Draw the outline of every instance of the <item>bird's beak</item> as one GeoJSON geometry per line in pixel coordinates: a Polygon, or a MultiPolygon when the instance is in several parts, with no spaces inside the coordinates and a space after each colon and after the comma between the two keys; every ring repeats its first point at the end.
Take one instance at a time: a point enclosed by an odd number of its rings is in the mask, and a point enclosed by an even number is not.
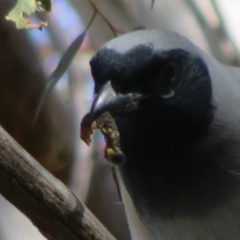
{"type": "Polygon", "coordinates": [[[139,101],[144,97],[141,94],[137,93],[117,94],[112,87],[111,83],[109,80],[100,90],[96,95],[95,97],[89,114],[91,119],[94,120],[102,113],[107,111],[108,112],[113,116],[118,116],[137,109],[139,101]]]}

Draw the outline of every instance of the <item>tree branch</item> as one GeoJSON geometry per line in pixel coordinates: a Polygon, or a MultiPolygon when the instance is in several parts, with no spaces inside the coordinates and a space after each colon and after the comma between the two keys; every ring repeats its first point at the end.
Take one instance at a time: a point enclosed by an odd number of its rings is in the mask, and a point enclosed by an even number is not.
{"type": "Polygon", "coordinates": [[[28,217],[36,226],[39,230],[47,239],[53,240],[113,240],[115,239],[101,224],[92,214],[81,201],[78,200],[75,195],[68,190],[66,186],[54,177],[37,162],[0,126],[0,193],[28,217]]]}

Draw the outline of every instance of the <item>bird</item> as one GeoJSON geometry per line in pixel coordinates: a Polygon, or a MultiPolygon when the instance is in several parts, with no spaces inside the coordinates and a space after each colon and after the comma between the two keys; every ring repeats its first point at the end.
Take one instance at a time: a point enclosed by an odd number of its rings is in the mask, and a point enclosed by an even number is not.
{"type": "Polygon", "coordinates": [[[240,68],[227,66],[210,56],[185,37],[177,33],[155,29],[148,29],[134,31],[117,37],[104,44],[90,60],[90,67],[94,82],[93,101],[89,114],[91,121],[96,120],[102,112],[109,112],[113,118],[117,126],[120,138],[120,147],[125,159],[119,164],[114,165],[120,192],[130,231],[132,240],[240,240],[240,68]]]}

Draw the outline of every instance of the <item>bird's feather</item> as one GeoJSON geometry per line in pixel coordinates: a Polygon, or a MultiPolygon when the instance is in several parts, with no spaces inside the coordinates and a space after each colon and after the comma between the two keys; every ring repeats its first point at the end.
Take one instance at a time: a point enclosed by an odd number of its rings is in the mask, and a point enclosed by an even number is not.
{"type": "MultiPolygon", "coordinates": [[[[216,240],[240,240],[240,72],[239,68],[235,68],[224,65],[208,55],[186,38],[176,33],[156,30],[142,30],[123,35],[106,43],[90,61],[92,73],[95,83],[95,95],[109,80],[117,96],[135,93],[145,96],[131,111],[123,111],[114,116],[119,130],[122,150],[126,157],[126,161],[119,168],[117,173],[121,194],[133,239],[144,240],[203,240],[207,239],[216,240]]],[[[103,108],[111,112],[114,107],[114,101],[111,105],[107,103],[103,108]]]]}

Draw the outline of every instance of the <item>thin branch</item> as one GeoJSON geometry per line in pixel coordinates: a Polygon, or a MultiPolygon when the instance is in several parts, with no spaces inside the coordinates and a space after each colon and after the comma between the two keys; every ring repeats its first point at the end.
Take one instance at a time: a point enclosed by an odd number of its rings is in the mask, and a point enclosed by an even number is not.
{"type": "Polygon", "coordinates": [[[95,19],[96,16],[98,12],[99,11],[95,8],[94,7],[94,12],[90,20],[89,24],[88,24],[86,29],[88,30],[89,28],[92,24],[95,19]]]}
{"type": "Polygon", "coordinates": [[[94,0],[89,0],[89,1],[91,4],[94,10],[95,11],[100,15],[109,27],[113,33],[113,34],[116,38],[118,35],[118,33],[122,33],[123,31],[116,29],[110,22],[106,17],[99,9],[95,3],[94,0]]]}
{"type": "Polygon", "coordinates": [[[101,224],[92,214],[81,201],[77,199],[75,195],[69,191],[65,185],[55,178],[29,155],[5,130],[4,131],[0,125],[0,193],[28,217],[45,237],[50,240],[113,240],[115,239],[101,224]]]}

